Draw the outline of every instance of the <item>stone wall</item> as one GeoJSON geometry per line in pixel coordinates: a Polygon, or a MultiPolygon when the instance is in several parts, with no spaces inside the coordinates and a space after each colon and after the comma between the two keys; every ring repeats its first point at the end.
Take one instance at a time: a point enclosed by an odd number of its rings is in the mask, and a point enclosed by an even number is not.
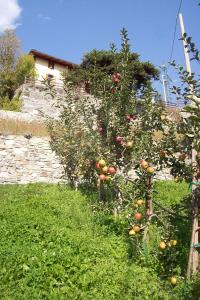
{"type": "MultiPolygon", "coordinates": [[[[0,183],[32,183],[36,182],[55,183],[62,182],[63,167],[61,165],[58,158],[51,149],[49,142],[49,138],[45,137],[39,137],[24,135],[25,136],[17,135],[6,135],[0,133],[0,183]]],[[[29,122],[36,120],[42,122],[45,114],[46,115],[56,118],[59,116],[60,112],[54,105],[54,101],[52,100],[51,96],[47,95],[44,86],[35,86],[26,84],[20,88],[17,92],[21,94],[22,108],[20,113],[0,111],[0,118],[8,120],[13,119],[29,122]]],[[[172,179],[169,171],[167,169],[157,174],[156,179],[172,179]]],[[[59,96],[62,96],[63,91],[59,90],[59,96]]],[[[134,171],[131,177],[135,177],[134,171]]],[[[83,96],[88,97],[88,94],[83,96]]],[[[90,100],[93,101],[90,95],[90,100]]]]}
{"type": "Polygon", "coordinates": [[[44,85],[25,84],[20,87],[20,88],[16,93],[16,94],[20,94],[21,106],[21,111],[22,113],[29,114],[31,118],[40,119],[46,116],[49,116],[53,118],[58,118],[60,114],[60,109],[57,108],[56,105],[57,98],[63,96],[63,90],[59,89],[57,90],[58,96],[53,99],[47,92],[44,85]]]}
{"type": "Polygon", "coordinates": [[[59,162],[58,158],[51,150],[48,138],[33,137],[28,139],[23,136],[7,135],[0,135],[0,183],[19,183],[21,184],[38,182],[53,183],[57,183],[62,181],[61,178],[63,171],[63,169],[59,162]]]}
{"type": "MultiPolygon", "coordinates": [[[[15,183],[22,184],[39,182],[50,183],[58,183],[63,181],[62,177],[63,173],[63,168],[54,152],[51,150],[48,138],[40,137],[33,137],[29,139],[23,136],[11,135],[0,135],[0,184],[13,184],[15,183]]],[[[170,179],[172,178],[169,173],[169,170],[165,170],[156,176],[157,179],[170,179]]],[[[133,172],[131,177],[135,177],[133,172]]]]}

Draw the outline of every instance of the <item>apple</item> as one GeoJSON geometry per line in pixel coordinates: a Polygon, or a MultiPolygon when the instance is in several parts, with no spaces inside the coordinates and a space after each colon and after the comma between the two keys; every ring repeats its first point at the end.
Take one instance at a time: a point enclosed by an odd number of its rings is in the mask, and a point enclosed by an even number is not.
{"type": "Polygon", "coordinates": [[[120,136],[116,136],[115,139],[116,142],[120,144],[122,143],[122,137],[120,136]]]}
{"type": "Polygon", "coordinates": [[[119,83],[121,79],[121,75],[118,73],[114,73],[112,76],[112,81],[115,83],[119,83]]]}
{"type": "Polygon", "coordinates": [[[136,220],[140,220],[144,217],[143,216],[141,213],[137,212],[138,213],[135,213],[134,217],[136,220]]]}
{"type": "Polygon", "coordinates": [[[174,276],[173,275],[170,279],[170,281],[172,285],[176,285],[177,281],[177,278],[174,276]]]}
{"type": "Polygon", "coordinates": [[[130,114],[132,115],[128,115],[127,118],[127,120],[130,122],[135,120],[136,118],[137,120],[137,116],[130,114]]]}
{"type": "Polygon", "coordinates": [[[137,233],[132,229],[130,230],[129,231],[129,235],[135,235],[137,233]]]}
{"type": "Polygon", "coordinates": [[[103,174],[101,174],[100,173],[99,178],[101,181],[105,181],[106,180],[106,176],[103,174]]]}
{"type": "Polygon", "coordinates": [[[100,167],[100,166],[98,162],[96,164],[96,169],[98,169],[99,171],[100,167]]]}
{"type": "Polygon", "coordinates": [[[170,244],[173,246],[176,246],[177,244],[177,240],[170,240],[170,244]]]}
{"type": "Polygon", "coordinates": [[[104,173],[107,173],[108,169],[107,165],[106,167],[105,165],[102,169],[103,174],[104,173]]]}
{"type": "Polygon", "coordinates": [[[147,173],[152,174],[156,171],[155,170],[153,167],[149,167],[146,169],[147,173]]]}
{"type": "Polygon", "coordinates": [[[136,233],[140,232],[141,229],[139,225],[135,225],[134,224],[133,229],[136,233]]]}
{"type": "Polygon", "coordinates": [[[106,176],[105,179],[105,181],[110,181],[111,179],[111,177],[110,176],[106,176]]]}
{"type": "Polygon", "coordinates": [[[160,241],[159,248],[163,250],[166,248],[166,243],[162,241],[161,243],[160,241]]]}
{"type": "Polygon", "coordinates": [[[165,158],[166,156],[166,152],[163,150],[161,150],[159,154],[160,158],[165,158]]]}
{"type": "Polygon", "coordinates": [[[112,175],[116,173],[116,169],[112,166],[110,167],[109,167],[107,172],[112,175]]]}
{"type": "Polygon", "coordinates": [[[103,127],[98,127],[98,132],[102,134],[103,132],[103,127]]]}
{"type": "Polygon", "coordinates": [[[133,141],[129,141],[125,144],[126,148],[130,148],[129,149],[133,147],[133,141]]]}
{"type": "Polygon", "coordinates": [[[143,160],[141,160],[140,164],[143,169],[149,168],[148,167],[149,165],[147,161],[143,160]]]}
{"type": "Polygon", "coordinates": [[[184,161],[186,157],[186,154],[184,153],[180,153],[179,158],[180,161],[184,161]]]}
{"type": "Polygon", "coordinates": [[[98,162],[100,167],[103,168],[106,164],[105,160],[101,159],[102,160],[98,160],[100,161],[98,162]]]}
{"type": "Polygon", "coordinates": [[[137,200],[137,204],[140,206],[144,204],[146,202],[142,199],[138,199],[140,200],[137,200]]]}

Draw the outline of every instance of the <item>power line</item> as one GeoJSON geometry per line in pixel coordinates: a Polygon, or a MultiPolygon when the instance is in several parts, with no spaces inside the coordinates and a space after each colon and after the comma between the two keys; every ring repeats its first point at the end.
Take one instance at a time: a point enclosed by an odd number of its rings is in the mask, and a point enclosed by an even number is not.
{"type": "Polygon", "coordinates": [[[173,55],[174,47],[175,40],[176,36],[177,25],[178,21],[178,16],[180,12],[182,5],[183,0],[180,0],[180,2],[176,17],[174,32],[172,46],[171,50],[170,57],[169,61],[171,61],[173,55]]]}

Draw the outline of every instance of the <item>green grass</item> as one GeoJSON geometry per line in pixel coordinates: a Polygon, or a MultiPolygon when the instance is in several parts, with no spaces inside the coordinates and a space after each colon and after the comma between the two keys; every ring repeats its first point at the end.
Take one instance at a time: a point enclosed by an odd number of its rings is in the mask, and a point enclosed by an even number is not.
{"type": "Polygon", "coordinates": [[[158,194],[155,195],[155,199],[159,201],[160,203],[165,205],[165,206],[169,207],[173,205],[179,204],[181,199],[186,196],[190,193],[189,187],[190,186],[183,181],[178,183],[174,181],[159,181],[155,183],[155,188],[158,193],[158,194]]]}
{"type": "MultiPolygon", "coordinates": [[[[42,299],[89,300],[130,300],[134,299],[139,300],[151,299],[155,300],[182,299],[170,286],[160,280],[153,270],[135,263],[129,256],[129,246],[127,233],[120,233],[114,230],[109,230],[109,226],[100,222],[97,213],[93,214],[85,196],[68,188],[59,186],[38,184],[24,186],[10,185],[0,186],[0,231],[1,235],[0,242],[0,300],[42,299]]],[[[184,189],[177,189],[172,198],[166,199],[175,199],[178,203],[179,196],[187,192],[187,188],[183,183],[184,189]]],[[[163,183],[158,183],[158,190],[163,191],[163,183]]]]}

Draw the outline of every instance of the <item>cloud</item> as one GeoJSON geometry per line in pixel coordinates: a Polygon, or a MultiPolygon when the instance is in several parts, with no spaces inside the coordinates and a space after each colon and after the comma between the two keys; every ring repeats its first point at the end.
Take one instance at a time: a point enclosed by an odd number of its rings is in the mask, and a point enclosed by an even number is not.
{"type": "Polygon", "coordinates": [[[19,4],[18,1],[19,0],[0,0],[0,32],[2,32],[6,29],[14,29],[20,24],[16,22],[20,16],[22,9],[19,4]]]}
{"type": "Polygon", "coordinates": [[[39,18],[44,21],[48,21],[52,20],[52,18],[41,13],[40,13],[36,16],[39,18]]]}

